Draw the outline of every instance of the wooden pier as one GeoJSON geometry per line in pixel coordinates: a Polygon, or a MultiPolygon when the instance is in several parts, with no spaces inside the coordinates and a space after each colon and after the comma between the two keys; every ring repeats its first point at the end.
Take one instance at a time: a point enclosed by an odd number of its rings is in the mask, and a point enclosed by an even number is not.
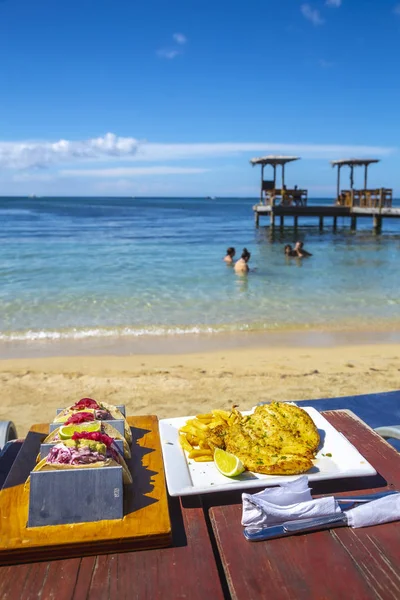
{"type": "Polygon", "coordinates": [[[283,228],[285,224],[288,220],[292,221],[294,227],[298,228],[299,218],[308,218],[313,217],[318,219],[319,229],[323,230],[327,219],[331,219],[332,228],[337,229],[337,221],[339,217],[344,217],[349,219],[351,229],[356,231],[358,218],[370,218],[374,231],[380,231],[382,226],[382,220],[385,218],[400,218],[400,208],[380,208],[358,207],[334,206],[304,206],[262,205],[258,204],[253,207],[255,218],[255,223],[258,228],[261,217],[269,217],[269,223],[272,228],[276,226],[279,218],[279,227],[283,228]]]}
{"type": "Polygon", "coordinates": [[[314,217],[318,219],[320,231],[324,229],[324,220],[331,217],[333,229],[337,228],[337,217],[350,219],[350,228],[356,231],[358,218],[369,218],[372,222],[373,229],[377,232],[381,230],[383,218],[400,218],[400,208],[392,208],[392,189],[384,188],[368,189],[368,167],[372,164],[380,161],[376,159],[344,159],[332,161],[332,166],[338,168],[337,181],[337,192],[336,199],[331,206],[323,205],[308,205],[308,191],[295,186],[289,190],[285,184],[285,165],[291,162],[299,160],[299,157],[275,156],[267,156],[250,160],[251,165],[261,165],[261,177],[260,200],[259,204],[253,206],[256,227],[259,227],[260,217],[265,216],[269,217],[269,224],[273,229],[276,225],[276,219],[279,218],[280,229],[284,227],[286,217],[293,218],[293,226],[297,229],[300,217],[314,217]],[[340,185],[341,168],[345,166],[350,168],[350,190],[341,190],[340,185]],[[360,189],[354,189],[354,171],[355,167],[364,167],[364,187],[360,189]],[[264,180],[264,170],[265,166],[271,166],[273,170],[273,180],[264,180]],[[282,167],[282,185],[277,187],[276,174],[277,166],[282,167]]]}

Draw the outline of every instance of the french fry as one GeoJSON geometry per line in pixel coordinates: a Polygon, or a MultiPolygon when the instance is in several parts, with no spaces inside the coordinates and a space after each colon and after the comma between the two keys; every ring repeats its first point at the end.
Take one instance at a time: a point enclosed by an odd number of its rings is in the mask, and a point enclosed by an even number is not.
{"type": "Polygon", "coordinates": [[[191,420],[191,422],[190,424],[203,431],[207,431],[208,429],[208,428],[207,424],[204,423],[196,418],[196,419],[191,420]]]}
{"type": "Polygon", "coordinates": [[[212,456],[212,454],[211,450],[199,449],[192,449],[189,454],[189,458],[192,458],[204,456],[212,456]]]}
{"type": "Polygon", "coordinates": [[[186,422],[186,426],[190,426],[202,431],[204,431],[207,427],[206,425],[202,426],[204,425],[199,421],[196,422],[196,419],[191,419],[186,422]],[[205,429],[202,428],[204,427],[205,429]],[[198,425],[199,424],[201,425],[198,425]]]}
{"type": "Polygon", "coordinates": [[[179,441],[182,448],[190,453],[191,451],[192,453],[193,449],[186,436],[187,435],[180,434],[179,437],[179,441]]]}
{"type": "Polygon", "coordinates": [[[196,446],[199,445],[199,441],[197,437],[197,436],[192,435],[190,434],[186,434],[187,439],[192,446],[196,446]]]}
{"type": "Polygon", "coordinates": [[[202,430],[190,425],[185,425],[184,427],[180,428],[179,432],[188,433],[195,436],[196,437],[204,440],[207,437],[205,432],[202,431],[202,430]]]}
{"type": "Polygon", "coordinates": [[[210,449],[208,442],[205,440],[200,440],[198,444],[199,448],[206,449],[210,449]]]}
{"type": "Polygon", "coordinates": [[[230,427],[237,415],[224,410],[216,409],[209,413],[199,414],[187,421],[184,426],[179,429],[179,439],[182,447],[188,452],[189,458],[197,462],[209,462],[213,461],[214,448],[214,444],[209,441],[209,436],[213,431],[220,426],[226,427],[227,423],[230,427]]]}
{"type": "Polygon", "coordinates": [[[228,421],[230,414],[228,411],[217,409],[211,411],[214,417],[218,417],[224,420],[224,421],[228,421]]]}
{"type": "Polygon", "coordinates": [[[212,413],[208,413],[206,414],[200,414],[196,415],[196,418],[204,422],[205,421],[211,421],[213,417],[212,413]]]}
{"type": "Polygon", "coordinates": [[[219,425],[223,425],[224,426],[226,425],[226,421],[221,418],[215,418],[209,425],[209,429],[213,429],[219,425]]]}

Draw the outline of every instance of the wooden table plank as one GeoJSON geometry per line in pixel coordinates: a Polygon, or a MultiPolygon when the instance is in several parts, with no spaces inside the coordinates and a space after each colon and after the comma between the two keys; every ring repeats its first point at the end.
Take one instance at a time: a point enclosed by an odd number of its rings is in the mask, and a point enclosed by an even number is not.
{"type": "MultiPolygon", "coordinates": [[[[15,598],[22,598],[26,584],[31,573],[31,565],[21,565],[17,567],[0,567],[0,598],[3,600],[12,600],[15,598]],[[18,594],[15,596],[15,585],[18,581],[18,594]]],[[[44,571],[40,576],[43,582],[45,575],[44,571]]],[[[40,570],[38,569],[38,574],[40,570]]]]}
{"type": "MultiPolygon", "coordinates": [[[[400,595],[400,522],[387,524],[388,525],[357,529],[346,528],[332,532],[357,566],[370,588],[374,589],[378,597],[398,599],[400,595]]],[[[400,457],[397,451],[372,430],[352,415],[347,413],[339,415],[333,411],[325,414],[332,424],[348,437],[351,441],[386,479],[387,487],[400,490],[400,457]]]]}
{"type": "Polygon", "coordinates": [[[41,600],[55,599],[60,600],[125,600],[177,600],[181,599],[200,600],[207,598],[214,600],[224,600],[225,596],[222,588],[201,502],[198,497],[192,497],[183,507],[177,498],[170,499],[170,509],[173,538],[173,547],[162,549],[130,552],[78,559],[70,559],[0,568],[0,600],[14,600],[18,598],[41,600]]]}
{"type": "MultiPolygon", "coordinates": [[[[216,496],[213,501],[221,505],[209,508],[210,517],[232,598],[240,600],[258,599],[262,593],[275,600],[296,598],[296,600],[335,600],[340,598],[393,600],[400,597],[399,585],[400,581],[399,557],[400,547],[400,522],[375,527],[353,530],[347,528],[301,535],[257,543],[245,541],[241,524],[241,504],[237,496],[230,505],[225,497],[219,500],[216,496]]],[[[400,488],[400,458],[396,450],[379,437],[348,411],[324,412],[327,419],[352,442],[379,472],[380,477],[347,482],[343,480],[334,482],[313,482],[313,489],[320,494],[340,491],[340,485],[349,490],[364,489],[368,486],[373,489],[400,488]]]]}
{"type": "Polygon", "coordinates": [[[369,594],[369,589],[361,575],[353,572],[354,568],[345,549],[328,532],[322,532],[283,539],[278,539],[267,542],[251,543],[243,538],[243,528],[240,523],[241,517],[241,508],[238,504],[210,509],[210,516],[232,598],[240,600],[258,600],[261,593],[268,593],[268,597],[274,600],[315,600],[335,600],[348,597],[346,593],[351,585],[352,600],[365,600],[376,597],[369,594]]]}

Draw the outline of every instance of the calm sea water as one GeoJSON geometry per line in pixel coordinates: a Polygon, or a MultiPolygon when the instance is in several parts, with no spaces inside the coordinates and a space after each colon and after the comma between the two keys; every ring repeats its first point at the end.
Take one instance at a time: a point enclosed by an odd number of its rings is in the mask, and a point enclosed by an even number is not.
{"type": "MultiPolygon", "coordinates": [[[[94,336],[182,334],[187,332],[237,330],[272,330],[292,328],[354,328],[397,327],[400,321],[400,222],[387,220],[380,235],[373,234],[370,220],[360,221],[357,233],[350,232],[348,223],[333,233],[328,220],[323,234],[319,232],[313,219],[296,231],[288,226],[282,235],[277,229],[273,237],[266,226],[255,230],[252,211],[253,199],[222,199],[34,198],[1,198],[0,203],[0,340],[79,338],[94,336]],[[250,265],[255,270],[246,277],[238,277],[222,260],[228,245],[235,246],[239,254],[245,245],[252,253],[250,265]],[[284,258],[283,245],[301,239],[314,257],[302,260],[284,258]]],[[[331,199],[312,202],[331,204],[331,199]]]]}

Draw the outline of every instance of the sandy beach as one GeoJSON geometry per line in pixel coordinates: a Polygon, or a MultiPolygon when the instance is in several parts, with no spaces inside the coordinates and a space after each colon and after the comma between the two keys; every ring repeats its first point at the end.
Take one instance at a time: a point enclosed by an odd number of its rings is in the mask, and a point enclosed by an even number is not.
{"type": "Polygon", "coordinates": [[[51,421],[56,408],[66,406],[85,396],[117,404],[125,404],[129,415],[156,414],[161,418],[169,416],[188,415],[218,407],[228,408],[233,402],[246,410],[260,401],[277,400],[299,400],[398,390],[400,377],[400,344],[362,344],[327,347],[246,347],[177,354],[137,354],[129,356],[106,355],[102,356],[23,358],[0,360],[0,378],[2,392],[0,418],[15,421],[19,436],[25,436],[31,424],[51,421]]]}

